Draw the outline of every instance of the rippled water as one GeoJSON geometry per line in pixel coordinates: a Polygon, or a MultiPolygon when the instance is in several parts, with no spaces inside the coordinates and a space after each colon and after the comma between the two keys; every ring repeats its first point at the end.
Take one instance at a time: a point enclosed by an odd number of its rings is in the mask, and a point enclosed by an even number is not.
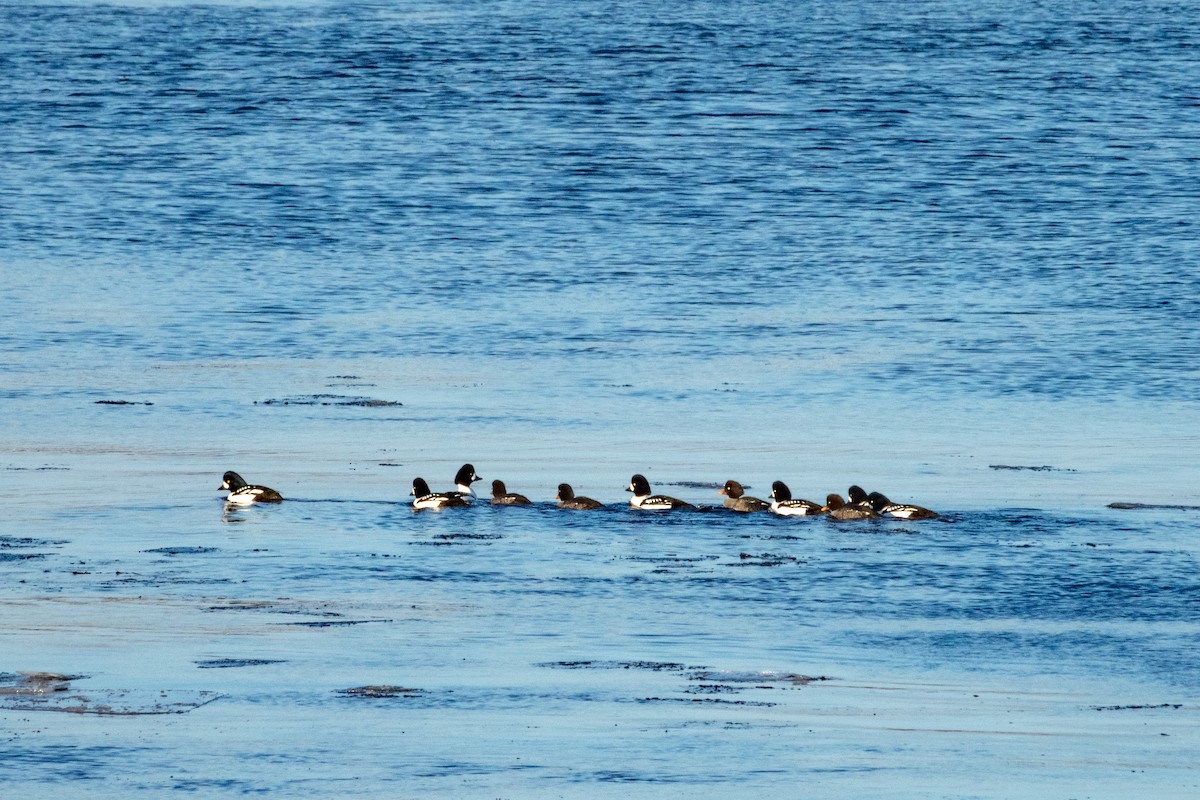
{"type": "Polygon", "coordinates": [[[1200,261],[1195,218],[1200,152],[1195,9],[1171,3],[516,3],[1,3],[0,410],[0,777],[26,797],[281,793],[290,796],[598,796],[793,795],[799,782],[832,796],[1067,796],[1195,794],[1197,480],[1200,261]],[[691,502],[716,503],[712,484],[736,476],[764,495],[775,478],[814,500],[854,482],[943,510],[940,521],[849,525],[714,513],[645,518],[622,507],[633,471],[691,502]],[[544,505],[415,515],[403,500],[416,474],[443,488],[464,460],[544,505]],[[147,717],[48,712],[30,705],[21,670],[65,673],[92,711],[194,710],[147,717]],[[283,491],[282,507],[223,512],[214,487],[228,468],[283,491]],[[561,480],[613,507],[592,515],[559,513],[548,502],[561,480]],[[1106,509],[1113,500],[1181,506],[1135,511],[1106,509]]]}

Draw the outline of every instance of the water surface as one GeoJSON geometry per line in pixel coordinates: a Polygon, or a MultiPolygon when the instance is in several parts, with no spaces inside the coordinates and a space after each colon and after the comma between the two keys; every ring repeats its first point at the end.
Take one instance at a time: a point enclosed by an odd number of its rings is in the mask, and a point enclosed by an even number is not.
{"type": "Polygon", "coordinates": [[[0,172],[0,496],[1,776],[24,797],[282,794],[289,796],[598,796],[793,795],[798,781],[831,796],[1106,797],[1195,794],[1197,461],[1197,119],[1195,10],[1170,3],[538,3],[0,3],[4,170],[0,172]],[[622,506],[631,472],[697,504],[720,500],[706,485],[737,477],[762,496],[776,478],[815,500],[855,482],[944,512],[936,522],[851,525],[718,514],[644,518],[622,506]],[[463,461],[539,501],[538,507],[414,515],[403,499],[417,474],[443,489],[463,461]],[[25,708],[21,670],[63,673],[88,714],[25,708]],[[229,468],[288,496],[282,507],[225,511],[214,488],[229,468]],[[613,507],[595,515],[562,514],[548,503],[561,480],[613,507]],[[1115,500],[1183,506],[1130,512],[1105,508],[1115,500]]]}

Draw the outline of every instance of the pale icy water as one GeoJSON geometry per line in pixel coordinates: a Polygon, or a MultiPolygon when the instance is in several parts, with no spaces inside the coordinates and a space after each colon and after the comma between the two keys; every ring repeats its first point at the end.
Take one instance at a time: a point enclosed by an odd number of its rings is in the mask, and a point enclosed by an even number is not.
{"type": "Polygon", "coordinates": [[[1200,102],[1197,10],[1175,3],[846,3],[0,3],[0,764],[5,796],[688,797],[1181,797],[1198,795],[1200,439],[1200,102]],[[625,508],[630,473],[695,503],[717,504],[712,485],[737,477],[761,497],[777,478],[813,500],[856,483],[942,510],[941,520],[860,524],[708,514],[644,516],[625,508]],[[464,460],[539,504],[415,515],[405,499],[415,475],[443,489],[464,460]],[[282,491],[282,506],[226,511],[216,489],[226,468],[282,491]],[[561,480],[612,508],[572,515],[549,503],[561,480]],[[23,670],[78,675],[65,691],[31,695],[23,670]],[[1171,507],[1114,511],[1114,500],[1171,507]],[[345,691],[391,685],[384,698],[345,691]]]}

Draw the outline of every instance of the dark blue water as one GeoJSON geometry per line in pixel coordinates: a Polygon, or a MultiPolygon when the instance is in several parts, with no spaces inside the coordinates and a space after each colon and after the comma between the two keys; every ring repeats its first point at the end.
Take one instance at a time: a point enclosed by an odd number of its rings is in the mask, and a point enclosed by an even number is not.
{"type": "Polygon", "coordinates": [[[425,4],[5,7],[5,171],[0,181],[0,241],[13,271],[72,268],[63,301],[153,312],[158,323],[109,329],[45,310],[4,342],[56,357],[65,323],[101,349],[156,359],[391,356],[419,353],[627,365],[640,350],[663,359],[808,363],[828,383],[833,364],[853,363],[866,383],[893,393],[1194,398],[1197,352],[1195,185],[1200,176],[1193,25],[1178,4],[838,3],[798,9],[787,3],[492,4],[425,4]]]}
{"type": "Polygon", "coordinates": [[[1200,102],[1197,10],[1178,3],[516,3],[0,3],[0,585],[0,777],[26,797],[280,794],[291,796],[688,797],[717,785],[726,796],[792,796],[799,780],[832,796],[1037,796],[1184,796],[1195,791],[1196,509],[1107,510],[1113,500],[1198,507],[1200,362],[1200,102]],[[631,472],[697,504],[720,500],[706,484],[738,477],[761,496],[777,478],[814,500],[855,483],[944,511],[941,521],[858,526],[717,514],[643,519],[622,507],[631,472]],[[443,489],[464,460],[545,504],[562,480],[614,507],[596,516],[490,508],[415,516],[403,501],[417,474],[443,489]],[[71,686],[118,711],[196,705],[184,715],[122,717],[28,710],[20,670],[85,675],[71,686]],[[227,468],[283,491],[284,506],[223,513],[214,488],[227,468]],[[377,684],[404,691],[341,694],[377,684]]]}

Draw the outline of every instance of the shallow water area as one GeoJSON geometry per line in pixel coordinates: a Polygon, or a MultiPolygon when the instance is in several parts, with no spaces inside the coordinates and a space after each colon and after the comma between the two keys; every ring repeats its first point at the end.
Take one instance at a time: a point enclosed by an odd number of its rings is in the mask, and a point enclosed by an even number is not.
{"type": "Polygon", "coordinates": [[[939,796],[1003,797],[1018,783],[1035,795],[1127,796],[1132,790],[1180,796],[1196,788],[1189,755],[1196,747],[1196,547],[1183,535],[1195,522],[1164,512],[1100,511],[1086,518],[1031,510],[950,513],[935,521],[846,523],[721,512],[656,514],[615,506],[592,513],[564,511],[544,502],[528,508],[480,506],[437,513],[379,501],[289,500],[278,506],[223,510],[221,501],[184,506],[93,509],[87,518],[20,506],[25,531],[56,529],[58,539],[4,538],[4,599],[3,650],[12,669],[70,669],[69,692],[116,709],[98,715],[69,702],[56,715],[0,688],[5,782],[26,797],[48,797],[81,780],[95,796],[159,795],[169,791],[361,796],[496,793],[500,796],[682,796],[705,788],[786,796],[803,780],[836,795],[915,796],[935,784],[939,796]],[[207,701],[188,711],[176,705],[186,695],[207,701]]]}
{"type": "Polygon", "coordinates": [[[1199,795],[1198,444],[1200,256],[1193,205],[1200,164],[1195,11],[1156,3],[749,3],[217,2],[1,3],[0,271],[0,782],[7,797],[698,797],[946,797],[1183,797],[1199,795]],[[711,508],[728,478],[765,497],[775,479],[813,501],[856,484],[940,511],[938,520],[846,523],[760,514],[635,512],[624,489],[636,472],[660,491],[711,508]],[[407,494],[417,475],[444,491],[464,461],[535,503],[414,513],[407,494]],[[226,507],[217,488],[226,469],[283,493],[279,506],[226,507]],[[577,514],[552,505],[562,481],[607,507],[577,514]]]}

